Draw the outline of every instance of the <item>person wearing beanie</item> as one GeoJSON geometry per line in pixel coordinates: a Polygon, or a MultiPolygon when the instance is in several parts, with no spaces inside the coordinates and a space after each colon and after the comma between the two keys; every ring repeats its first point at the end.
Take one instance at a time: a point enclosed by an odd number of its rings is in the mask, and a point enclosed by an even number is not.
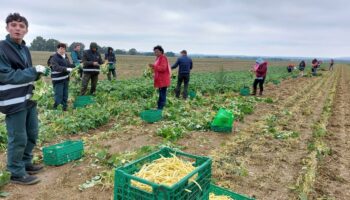
{"type": "Polygon", "coordinates": [[[96,90],[98,80],[98,76],[100,71],[100,65],[104,63],[103,62],[100,53],[96,50],[98,50],[98,45],[94,42],[93,41],[90,45],[90,49],[84,51],[83,58],[83,75],[82,82],[81,95],[85,95],[86,94],[89,81],[91,80],[91,82],[90,95],[94,95],[96,90]]]}

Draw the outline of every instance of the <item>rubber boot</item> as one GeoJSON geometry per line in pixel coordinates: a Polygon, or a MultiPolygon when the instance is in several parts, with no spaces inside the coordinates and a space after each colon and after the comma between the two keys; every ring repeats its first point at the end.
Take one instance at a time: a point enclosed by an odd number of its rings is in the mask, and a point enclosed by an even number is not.
{"type": "Polygon", "coordinates": [[[253,93],[250,95],[256,95],[256,89],[253,88],[253,93]]]}

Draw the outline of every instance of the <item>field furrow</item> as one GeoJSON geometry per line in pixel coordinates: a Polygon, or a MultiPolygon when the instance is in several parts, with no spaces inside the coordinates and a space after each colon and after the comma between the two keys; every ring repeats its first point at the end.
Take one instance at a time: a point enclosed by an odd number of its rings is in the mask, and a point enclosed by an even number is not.
{"type": "Polygon", "coordinates": [[[293,186],[294,180],[298,175],[301,165],[301,160],[308,153],[307,146],[307,142],[311,135],[311,124],[307,123],[310,119],[310,115],[317,117],[322,110],[322,106],[329,92],[336,75],[327,75],[319,79],[314,79],[310,87],[301,88],[293,93],[273,110],[256,122],[252,124],[246,130],[242,130],[241,135],[251,135],[251,137],[242,137],[230,142],[221,150],[214,152],[215,156],[215,160],[216,172],[215,176],[222,185],[228,186],[232,189],[251,195],[255,196],[259,199],[286,199],[293,198],[294,193],[291,189],[293,186]],[[306,115],[304,110],[313,109],[312,113],[306,115]],[[301,125],[300,122],[306,122],[301,125]]]}

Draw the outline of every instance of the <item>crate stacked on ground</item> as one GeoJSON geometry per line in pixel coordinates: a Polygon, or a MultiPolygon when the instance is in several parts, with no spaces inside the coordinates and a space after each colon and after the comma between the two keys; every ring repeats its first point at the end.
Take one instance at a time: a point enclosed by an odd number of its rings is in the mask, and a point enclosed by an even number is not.
{"type": "Polygon", "coordinates": [[[232,132],[234,117],[232,112],[222,108],[220,108],[212,123],[211,124],[211,130],[217,132],[221,132],[228,133],[232,132]]]}
{"type": "Polygon", "coordinates": [[[141,119],[149,123],[153,123],[158,121],[162,119],[162,110],[145,110],[140,113],[140,115],[141,119]]]}
{"type": "Polygon", "coordinates": [[[243,96],[249,96],[250,94],[250,88],[247,86],[243,86],[240,90],[240,95],[243,96]]]}
{"type": "Polygon", "coordinates": [[[116,169],[115,173],[115,177],[114,200],[153,200],[157,199],[168,200],[199,200],[208,199],[211,176],[211,166],[212,160],[207,157],[193,155],[178,151],[166,147],[149,155],[124,166],[116,169]],[[159,184],[136,176],[145,164],[147,168],[150,163],[154,162],[162,158],[171,158],[175,156],[186,162],[191,162],[194,170],[189,173],[174,184],[170,185],[159,184]]]}
{"type": "Polygon", "coordinates": [[[77,96],[76,98],[73,106],[75,107],[73,108],[81,108],[91,104],[95,103],[95,101],[92,96],[77,96]]]}
{"type": "Polygon", "coordinates": [[[254,198],[251,198],[247,196],[236,193],[221,187],[217,186],[213,184],[211,184],[210,187],[209,199],[210,200],[214,199],[210,197],[215,196],[223,196],[228,197],[225,199],[240,200],[254,200],[254,198]]]}
{"type": "Polygon", "coordinates": [[[236,193],[224,188],[215,185],[211,183],[211,159],[207,157],[193,155],[179,151],[166,147],[165,147],[151,154],[115,170],[114,200],[198,200],[217,200],[215,199],[256,200],[247,196],[236,193]],[[183,175],[178,173],[175,169],[180,170],[175,166],[180,163],[165,163],[168,165],[163,167],[164,162],[158,162],[167,159],[181,160],[179,161],[191,165],[191,169],[183,175]],[[164,175],[165,171],[168,174],[173,174],[173,176],[165,177],[169,180],[176,179],[172,185],[156,183],[160,179],[164,180],[164,175]],[[151,170],[156,168],[156,172],[151,170]],[[169,166],[173,170],[169,170],[169,166]],[[154,181],[149,181],[150,178],[154,181]]]}
{"type": "Polygon", "coordinates": [[[76,141],[68,140],[67,141],[57,144],[46,147],[43,148],[43,160],[46,165],[50,165],[57,166],[62,165],[71,161],[79,159],[82,157],[84,150],[83,143],[80,139],[76,141]]]}

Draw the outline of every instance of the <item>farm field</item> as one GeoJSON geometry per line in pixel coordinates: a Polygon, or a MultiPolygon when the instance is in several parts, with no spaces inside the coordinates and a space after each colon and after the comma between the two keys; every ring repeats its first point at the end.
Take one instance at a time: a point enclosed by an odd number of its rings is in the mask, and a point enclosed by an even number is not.
{"type": "MultiPolygon", "coordinates": [[[[212,58],[194,58],[193,61],[195,65],[193,72],[204,72],[208,71],[212,72],[219,71],[245,70],[249,70],[254,61],[250,60],[236,60],[232,59],[212,58]]],[[[142,76],[144,68],[146,67],[148,63],[153,63],[155,56],[135,56],[121,55],[117,55],[117,72],[121,79],[127,79],[131,77],[138,77],[142,76]]],[[[32,54],[33,60],[33,64],[36,65],[36,64],[47,65],[47,60],[52,53],[51,52],[33,51],[32,54]]],[[[288,64],[294,62],[280,61],[271,62],[269,66],[287,66],[288,64]]],[[[169,57],[169,61],[171,64],[175,63],[176,59],[175,57],[169,57]]],[[[103,54],[100,55],[104,58],[103,54]]],[[[296,61],[294,64],[297,65],[296,61]]]]}
{"type": "MultiPolygon", "coordinates": [[[[296,77],[297,73],[287,74],[285,65],[289,62],[271,62],[263,97],[240,96],[239,91],[242,87],[251,85],[253,79],[248,70],[254,61],[242,61],[218,59],[194,59],[194,72],[191,76],[190,89],[198,94],[194,99],[185,101],[174,98],[173,90],[177,79],[172,80],[166,107],[163,112],[163,120],[152,124],[147,124],[140,119],[139,115],[142,110],[150,109],[156,106],[157,94],[153,87],[152,80],[142,77],[143,71],[147,63],[153,62],[153,57],[129,56],[121,56],[117,69],[121,80],[110,82],[103,80],[99,81],[96,103],[84,109],[70,109],[66,112],[52,110],[53,100],[51,83],[44,81],[38,81],[34,97],[38,101],[40,125],[39,143],[36,153],[35,161],[41,164],[42,160],[40,148],[68,139],[83,139],[86,153],[82,159],[57,167],[45,167],[45,171],[38,175],[43,182],[29,187],[7,184],[3,190],[11,194],[5,199],[109,199],[113,197],[114,168],[146,155],[165,145],[198,155],[213,157],[213,182],[237,192],[261,199],[350,199],[350,138],[349,134],[350,108],[349,98],[350,82],[350,66],[345,64],[335,64],[335,71],[322,71],[320,76],[296,77]],[[231,110],[235,116],[234,130],[231,134],[211,132],[210,123],[220,107],[231,110]],[[95,186],[89,188],[85,181],[93,182],[95,186]]],[[[0,116],[1,169],[5,168],[5,141],[3,116],[0,116]]],[[[71,106],[80,88],[79,82],[71,80],[69,102],[71,106]]],[[[45,64],[49,54],[33,52],[34,64],[45,64]]]]}

